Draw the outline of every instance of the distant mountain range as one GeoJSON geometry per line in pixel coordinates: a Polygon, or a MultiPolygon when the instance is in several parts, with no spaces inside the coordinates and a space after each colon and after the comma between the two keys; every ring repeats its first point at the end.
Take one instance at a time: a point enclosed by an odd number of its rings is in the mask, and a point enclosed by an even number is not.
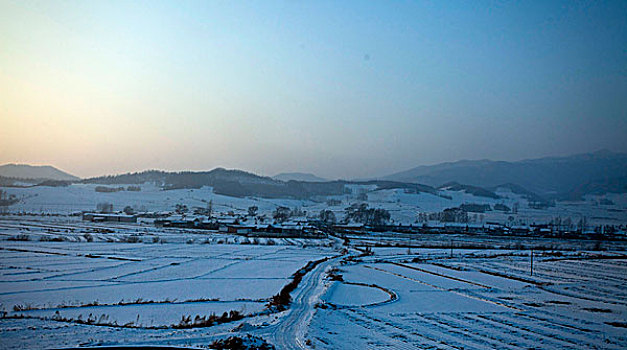
{"type": "Polygon", "coordinates": [[[327,182],[328,180],[309,173],[293,172],[291,173],[281,173],[274,176],[273,175],[273,179],[283,181],[288,181],[293,180],[293,181],[316,182],[327,182]]]}
{"type": "Polygon", "coordinates": [[[203,186],[212,186],[215,193],[229,196],[240,197],[250,196],[255,197],[309,199],[315,197],[322,197],[346,194],[348,190],[345,185],[350,184],[373,185],[380,189],[403,189],[412,193],[425,192],[437,194],[437,190],[433,187],[416,184],[412,184],[390,181],[336,181],[316,182],[291,180],[287,182],[238,170],[232,170],[217,168],[210,171],[200,172],[176,172],[150,171],[92,178],[81,180],[82,183],[87,183],[108,185],[139,184],[148,182],[155,183],[165,189],[194,188],[199,188],[203,186]]]}
{"type": "Polygon", "coordinates": [[[0,176],[4,177],[13,178],[37,180],[47,180],[70,181],[74,181],[79,180],[79,178],[66,172],[60,170],[52,166],[47,165],[43,166],[35,166],[24,164],[6,164],[0,166],[0,176]]]}
{"type": "Polygon", "coordinates": [[[452,182],[487,188],[493,188],[503,184],[514,184],[544,196],[554,197],[560,199],[575,199],[584,194],[596,192],[627,192],[627,154],[604,150],[594,153],[582,154],[565,157],[551,157],[513,162],[484,160],[465,160],[428,166],[421,166],[405,171],[382,177],[383,180],[426,184],[433,186],[438,186],[452,182]]]}
{"type": "Polygon", "coordinates": [[[82,180],[77,177],[50,166],[36,166],[9,164],[0,166],[0,184],[11,185],[19,178],[44,185],[59,185],[40,180],[50,180],[102,184],[140,184],[148,182],[156,183],[166,189],[212,187],[216,193],[236,197],[251,196],[273,198],[309,198],[343,194],[347,192],[346,184],[361,184],[376,185],[378,189],[401,189],[415,193],[422,192],[437,194],[437,187],[455,191],[464,191],[479,196],[493,198],[498,197],[495,192],[498,187],[507,188],[534,201],[542,201],[550,199],[569,199],[576,200],[587,194],[612,192],[627,193],[627,154],[600,151],[593,153],[570,156],[533,159],[514,162],[483,160],[465,160],[428,166],[422,166],[369,181],[328,181],[309,173],[282,173],[273,177],[261,176],[239,170],[216,169],[198,172],[168,172],[153,170],[136,173],[96,177],[82,180]]]}

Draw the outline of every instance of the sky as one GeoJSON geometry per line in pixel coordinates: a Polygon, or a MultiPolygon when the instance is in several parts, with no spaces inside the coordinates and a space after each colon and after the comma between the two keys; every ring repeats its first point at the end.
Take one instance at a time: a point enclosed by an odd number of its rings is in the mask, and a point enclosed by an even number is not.
{"type": "Polygon", "coordinates": [[[612,1],[194,1],[0,1],[0,163],[50,164],[82,177],[155,169],[172,170],[208,170],[217,167],[236,168],[270,176],[282,172],[311,172],[327,178],[359,178],[384,175],[422,165],[464,159],[513,160],[591,152],[601,149],[627,153],[627,1],[612,1]]]}

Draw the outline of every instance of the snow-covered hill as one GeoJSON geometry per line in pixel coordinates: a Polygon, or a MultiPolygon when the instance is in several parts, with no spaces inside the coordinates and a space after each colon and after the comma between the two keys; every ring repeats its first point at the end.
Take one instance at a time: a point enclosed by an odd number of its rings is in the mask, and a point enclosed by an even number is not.
{"type": "Polygon", "coordinates": [[[212,187],[206,186],[196,189],[179,189],[165,190],[151,183],[140,184],[141,191],[129,191],[103,192],[95,191],[99,184],[74,184],[64,187],[35,186],[22,188],[6,187],[0,188],[9,195],[15,195],[20,201],[4,209],[9,212],[48,213],[68,214],[73,212],[95,210],[97,205],[104,202],[113,204],[114,210],[121,210],[128,205],[139,211],[172,211],[177,204],[183,204],[191,209],[195,207],[204,208],[211,202],[215,214],[233,212],[237,214],[245,214],[250,206],[257,206],[259,215],[272,216],[272,212],[280,205],[292,209],[299,208],[305,212],[303,217],[315,217],[323,210],[331,210],[339,221],[344,218],[346,208],[355,203],[366,203],[373,208],[381,208],[389,210],[393,224],[416,224],[421,214],[437,213],[449,208],[455,208],[464,205],[486,206],[490,209],[482,213],[469,212],[469,219],[471,224],[481,224],[493,222],[520,224],[543,223],[558,217],[564,220],[568,218],[575,223],[585,216],[590,223],[627,224],[627,194],[609,194],[598,196],[586,196],[585,201],[569,202],[558,202],[553,206],[545,208],[533,208],[525,194],[516,193],[507,188],[499,188],[494,192],[497,198],[481,196],[453,187],[441,189],[433,193],[419,192],[401,188],[381,188],[372,184],[347,184],[343,195],[322,196],[311,199],[293,199],[246,197],[234,197],[216,193],[212,187]],[[497,206],[511,210],[498,210],[497,206]]]}

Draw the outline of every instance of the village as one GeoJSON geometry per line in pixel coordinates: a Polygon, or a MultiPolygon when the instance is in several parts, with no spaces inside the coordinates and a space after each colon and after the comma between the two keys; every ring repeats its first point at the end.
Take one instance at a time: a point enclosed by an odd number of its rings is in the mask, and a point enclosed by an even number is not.
{"type": "MultiPolygon", "coordinates": [[[[211,203],[208,208],[194,207],[191,214],[187,214],[188,208],[178,204],[176,211],[144,212],[135,213],[130,207],[126,211],[112,212],[112,206],[103,205],[100,212],[85,211],[80,213],[82,220],[91,222],[152,223],[156,227],[193,229],[255,237],[325,238],[329,235],[341,237],[345,235],[367,235],[374,232],[381,232],[411,234],[446,234],[503,237],[535,237],[596,240],[600,241],[615,240],[627,240],[627,225],[587,225],[584,221],[572,226],[556,222],[521,225],[514,225],[488,221],[484,223],[468,222],[468,213],[461,208],[446,209],[440,214],[441,220],[425,220],[425,222],[413,224],[391,224],[386,220],[381,220],[375,217],[359,220],[359,216],[353,215],[358,221],[349,220],[350,213],[339,223],[331,210],[322,210],[318,216],[308,216],[300,209],[290,209],[286,207],[279,207],[269,215],[259,215],[257,206],[249,207],[246,212],[237,214],[233,211],[212,215],[211,203]]],[[[384,209],[379,209],[384,217],[389,219],[389,214],[384,209]]]]}

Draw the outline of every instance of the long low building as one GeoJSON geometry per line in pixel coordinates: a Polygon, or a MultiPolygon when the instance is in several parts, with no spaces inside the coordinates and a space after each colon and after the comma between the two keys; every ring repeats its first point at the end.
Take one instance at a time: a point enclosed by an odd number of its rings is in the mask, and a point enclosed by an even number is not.
{"type": "Polygon", "coordinates": [[[137,217],[133,215],[122,214],[114,213],[82,213],[82,220],[86,221],[97,222],[118,222],[137,223],[137,217]]]}

